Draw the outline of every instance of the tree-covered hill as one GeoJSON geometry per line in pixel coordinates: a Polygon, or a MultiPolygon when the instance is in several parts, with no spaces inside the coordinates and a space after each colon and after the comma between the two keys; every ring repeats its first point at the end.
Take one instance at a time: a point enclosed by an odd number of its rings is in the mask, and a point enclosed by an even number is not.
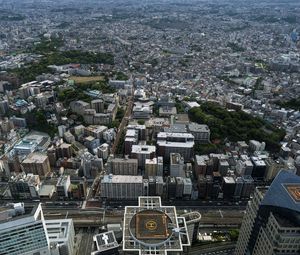
{"type": "Polygon", "coordinates": [[[191,120],[200,124],[207,124],[211,131],[211,137],[212,141],[219,140],[223,141],[227,139],[230,141],[234,142],[243,140],[248,141],[252,139],[262,142],[264,141],[268,150],[275,152],[279,151],[280,147],[280,141],[285,137],[285,131],[277,128],[268,123],[260,118],[254,117],[242,111],[229,111],[215,103],[207,102],[198,107],[189,110],[189,116],[191,120]]]}

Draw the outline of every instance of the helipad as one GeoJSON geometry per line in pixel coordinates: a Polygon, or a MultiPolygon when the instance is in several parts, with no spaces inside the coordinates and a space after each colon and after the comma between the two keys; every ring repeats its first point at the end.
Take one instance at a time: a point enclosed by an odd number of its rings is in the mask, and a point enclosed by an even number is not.
{"type": "Polygon", "coordinates": [[[160,211],[154,210],[145,210],[137,213],[132,219],[130,223],[131,232],[134,233],[134,229],[135,231],[135,235],[137,239],[145,240],[150,239],[168,239],[172,233],[172,232],[169,226],[170,226],[171,220],[168,215],[160,211]]]}

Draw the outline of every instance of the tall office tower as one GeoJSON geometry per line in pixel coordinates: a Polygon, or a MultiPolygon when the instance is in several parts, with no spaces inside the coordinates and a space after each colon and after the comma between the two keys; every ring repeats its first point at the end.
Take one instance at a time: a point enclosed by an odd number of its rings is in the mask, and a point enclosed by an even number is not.
{"type": "Polygon", "coordinates": [[[257,187],[255,191],[253,199],[249,203],[242,224],[235,252],[235,255],[260,255],[299,254],[300,250],[300,177],[283,170],[275,178],[270,187],[257,187]]]}
{"type": "Polygon", "coordinates": [[[25,208],[23,203],[20,203],[0,208],[0,254],[7,255],[34,255],[38,254],[43,255],[50,255],[49,244],[49,240],[44,220],[41,204],[35,206],[29,210],[25,208]]]}

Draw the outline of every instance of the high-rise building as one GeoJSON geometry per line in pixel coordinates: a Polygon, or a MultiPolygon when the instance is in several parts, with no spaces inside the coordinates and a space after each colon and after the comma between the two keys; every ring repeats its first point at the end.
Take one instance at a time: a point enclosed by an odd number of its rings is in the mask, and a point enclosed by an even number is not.
{"type": "Polygon", "coordinates": [[[127,126],[127,130],[128,130],[132,129],[137,131],[138,136],[138,140],[148,140],[146,139],[147,133],[146,126],[144,125],[129,125],[127,126]]]}
{"type": "Polygon", "coordinates": [[[108,129],[106,126],[96,125],[91,125],[89,126],[84,128],[84,135],[87,136],[91,136],[98,139],[103,140],[103,136],[104,132],[108,129]]]}
{"type": "Polygon", "coordinates": [[[155,156],[156,151],[156,147],[151,145],[134,145],[132,146],[131,157],[134,158],[138,159],[138,165],[139,169],[144,170],[145,170],[145,167],[146,159],[153,159],[155,156]]]}
{"type": "Polygon", "coordinates": [[[52,145],[51,147],[47,149],[47,154],[49,161],[51,167],[52,167],[56,166],[57,160],[58,159],[56,153],[56,148],[52,145]]]}
{"type": "Polygon", "coordinates": [[[180,153],[184,159],[184,161],[188,161],[193,157],[194,137],[192,134],[188,133],[178,133],[160,132],[157,136],[158,154],[159,156],[163,156],[164,157],[164,161],[169,162],[170,158],[170,153],[180,153]]]}
{"type": "Polygon", "coordinates": [[[24,128],[26,128],[27,125],[26,118],[22,118],[14,116],[13,115],[10,119],[13,123],[15,127],[24,128]]]}
{"type": "Polygon", "coordinates": [[[171,153],[170,156],[170,176],[175,177],[186,177],[185,168],[184,160],[179,153],[171,153]]]}
{"type": "Polygon", "coordinates": [[[195,138],[195,142],[196,141],[203,144],[209,143],[210,139],[210,130],[208,126],[206,125],[201,125],[197,123],[193,123],[193,122],[188,125],[188,128],[191,133],[195,138]]]}
{"type": "Polygon", "coordinates": [[[249,199],[252,193],[253,193],[254,187],[254,182],[253,178],[249,175],[248,176],[244,175],[246,176],[242,176],[243,182],[243,187],[241,195],[242,200],[243,199],[249,199]]]}
{"type": "Polygon", "coordinates": [[[163,157],[157,157],[157,167],[158,165],[157,170],[157,175],[159,176],[163,176],[164,169],[163,168],[163,157]]]}
{"type": "Polygon", "coordinates": [[[232,196],[236,199],[239,199],[241,197],[243,188],[244,182],[242,177],[236,177],[235,180],[236,185],[235,186],[234,196],[232,196]]]}
{"type": "Polygon", "coordinates": [[[126,200],[136,199],[140,196],[144,194],[144,188],[143,177],[141,176],[116,175],[109,174],[111,175],[105,175],[102,180],[101,183],[101,194],[100,194],[102,198],[113,199],[119,199],[117,200],[128,199],[126,200]]]}
{"type": "Polygon", "coordinates": [[[35,206],[31,208],[25,208],[23,203],[16,204],[0,208],[0,254],[7,255],[33,255],[37,254],[46,255],[50,255],[49,244],[49,240],[47,232],[43,214],[41,204],[35,206]]]}
{"type": "Polygon", "coordinates": [[[157,176],[158,174],[158,165],[157,158],[152,158],[154,159],[146,159],[145,164],[145,177],[153,176],[157,176]]]}
{"type": "Polygon", "coordinates": [[[226,159],[223,159],[219,160],[218,170],[219,172],[222,176],[226,176],[229,169],[229,164],[227,160],[226,159]]]}
{"type": "Polygon", "coordinates": [[[57,196],[62,198],[64,197],[68,197],[68,194],[69,188],[71,184],[70,179],[70,175],[59,176],[56,186],[57,196]]]}
{"type": "Polygon", "coordinates": [[[36,175],[43,176],[45,176],[48,172],[52,171],[51,170],[50,164],[48,156],[40,153],[30,153],[32,154],[28,155],[26,159],[22,162],[22,166],[25,173],[32,173],[36,175]]]}
{"type": "Polygon", "coordinates": [[[175,177],[171,177],[169,176],[166,181],[167,193],[167,197],[170,199],[175,199],[176,197],[176,181],[175,177]]]}
{"type": "Polygon", "coordinates": [[[203,176],[204,175],[199,175],[198,178],[198,191],[199,198],[201,198],[210,199],[213,195],[213,179],[211,175],[203,176]]]}
{"type": "Polygon", "coordinates": [[[206,173],[207,167],[207,162],[209,161],[209,157],[206,155],[200,155],[202,156],[196,155],[195,158],[195,175],[197,179],[199,175],[204,175],[205,177],[206,173]]]}
{"type": "Polygon", "coordinates": [[[63,143],[58,147],[56,148],[56,152],[57,158],[71,158],[72,156],[72,146],[71,144],[63,143]]]}
{"type": "Polygon", "coordinates": [[[7,100],[2,100],[4,99],[0,100],[0,115],[4,115],[8,112],[9,108],[9,104],[7,100]]]}
{"type": "Polygon", "coordinates": [[[62,138],[64,137],[64,133],[67,131],[67,127],[64,125],[60,125],[59,127],[58,125],[58,129],[59,137],[62,138]]]}
{"type": "Polygon", "coordinates": [[[191,197],[192,189],[193,184],[190,178],[183,178],[184,189],[183,190],[183,195],[185,198],[189,198],[191,197]]]}
{"type": "Polygon", "coordinates": [[[253,170],[251,175],[254,179],[258,179],[262,180],[264,177],[266,173],[266,169],[267,167],[264,161],[258,157],[251,157],[251,158],[253,165],[253,170]]]}
{"type": "Polygon", "coordinates": [[[73,255],[74,253],[74,242],[75,232],[74,228],[73,221],[72,219],[61,219],[57,220],[45,220],[46,229],[49,240],[51,255],[53,254],[66,255],[73,255]]]}
{"type": "Polygon", "coordinates": [[[236,182],[234,178],[230,176],[227,176],[223,177],[222,189],[223,191],[223,198],[226,199],[232,199],[234,196],[236,188],[236,182]]]}
{"type": "Polygon", "coordinates": [[[103,169],[103,162],[102,158],[98,158],[98,157],[88,152],[86,152],[81,155],[81,164],[83,171],[85,177],[90,178],[95,178],[99,172],[100,173],[103,169]]]}
{"type": "Polygon", "coordinates": [[[183,197],[183,193],[184,187],[183,178],[181,177],[176,177],[176,198],[181,198],[183,197]]]}
{"type": "Polygon", "coordinates": [[[40,184],[40,179],[38,175],[28,174],[26,175],[20,174],[16,176],[11,178],[8,183],[10,192],[13,199],[35,199],[39,197],[38,192],[40,184]]]}
{"type": "Polygon", "coordinates": [[[181,217],[177,216],[176,208],[173,206],[162,206],[160,197],[139,197],[139,206],[129,206],[125,207],[123,231],[123,250],[124,254],[136,255],[153,254],[159,254],[163,255],[172,254],[182,254],[189,245],[190,247],[190,240],[185,217],[181,217]]]}
{"type": "Polygon", "coordinates": [[[33,206],[26,206],[25,208],[23,203],[19,203],[15,204],[10,204],[0,208],[0,254],[5,255],[74,255],[74,239],[75,233],[72,219],[48,220],[44,220],[41,204],[33,206]]]}
{"type": "Polygon", "coordinates": [[[113,159],[109,159],[107,163],[111,173],[115,175],[138,175],[138,161],[137,159],[121,158],[111,158],[113,159]]]}
{"type": "Polygon", "coordinates": [[[253,170],[253,164],[250,159],[247,155],[241,155],[241,159],[238,160],[236,164],[236,174],[240,176],[247,175],[251,175],[253,170]]]}
{"type": "Polygon", "coordinates": [[[242,224],[235,252],[236,255],[260,255],[299,254],[300,250],[300,177],[283,170],[275,178],[270,187],[257,187],[254,194],[253,199],[249,203],[242,224]]]}
{"type": "Polygon", "coordinates": [[[98,113],[103,113],[104,111],[104,101],[101,99],[94,99],[96,100],[92,100],[91,103],[91,108],[95,110],[97,114],[98,113]]]}

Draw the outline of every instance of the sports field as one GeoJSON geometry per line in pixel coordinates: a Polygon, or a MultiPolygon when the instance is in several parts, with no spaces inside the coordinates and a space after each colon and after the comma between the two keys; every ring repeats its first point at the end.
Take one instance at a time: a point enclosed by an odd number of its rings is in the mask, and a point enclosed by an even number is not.
{"type": "Polygon", "coordinates": [[[69,80],[74,80],[75,84],[82,84],[94,82],[101,81],[105,78],[102,76],[90,76],[86,77],[76,76],[71,76],[70,75],[69,80]]]}

